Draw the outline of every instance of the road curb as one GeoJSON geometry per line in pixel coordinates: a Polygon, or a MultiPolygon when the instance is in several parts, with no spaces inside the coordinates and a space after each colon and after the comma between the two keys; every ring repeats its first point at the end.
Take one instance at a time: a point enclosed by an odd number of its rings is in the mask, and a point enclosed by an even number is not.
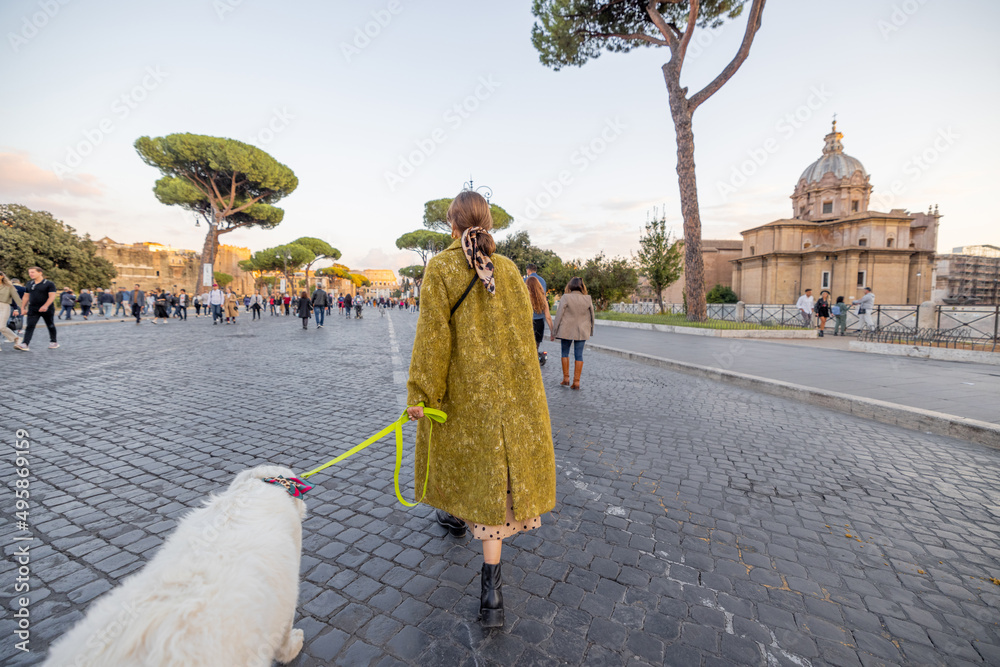
{"type": "Polygon", "coordinates": [[[1000,425],[978,420],[862,397],[819,389],[802,385],[668,359],[596,344],[588,343],[588,347],[597,351],[646,364],[727,383],[740,387],[825,408],[900,427],[952,437],[1000,449],[1000,425]]]}
{"type": "Polygon", "coordinates": [[[742,339],[765,340],[811,339],[818,338],[818,331],[814,329],[786,329],[782,330],[756,329],[712,329],[615,320],[609,320],[597,318],[594,322],[599,325],[635,329],[658,331],[660,332],[721,338],[737,338],[742,339]]]}

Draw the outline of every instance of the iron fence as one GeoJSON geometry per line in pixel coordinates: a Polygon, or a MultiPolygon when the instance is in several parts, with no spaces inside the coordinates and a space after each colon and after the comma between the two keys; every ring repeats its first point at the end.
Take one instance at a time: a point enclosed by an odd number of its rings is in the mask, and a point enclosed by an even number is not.
{"type": "MultiPolygon", "coordinates": [[[[932,314],[926,310],[922,321],[920,305],[875,305],[871,314],[876,332],[890,332],[901,335],[906,333],[916,340],[926,340],[928,345],[952,346],[957,339],[967,345],[974,345],[979,349],[1000,350],[1000,306],[935,306],[932,314]],[[930,332],[940,333],[936,338],[930,332]],[[918,336],[913,332],[923,332],[918,336]]],[[[745,324],[766,327],[808,328],[801,313],[793,304],[708,304],[708,318],[720,322],[733,322],[736,329],[745,324]]],[[[612,304],[615,312],[649,315],[660,314],[657,302],[648,302],[612,304]]],[[[852,306],[847,316],[847,332],[860,334],[866,330],[857,313],[857,306],[852,306]]],[[[664,312],[672,316],[685,313],[683,304],[664,304],[664,312]]],[[[827,328],[834,327],[835,317],[827,320],[827,328]]],[[[816,319],[813,315],[810,326],[816,326],[816,319]]]]}
{"type": "Polygon", "coordinates": [[[998,348],[997,337],[985,336],[973,329],[966,327],[957,327],[945,330],[930,327],[919,328],[895,325],[877,329],[867,329],[858,333],[858,341],[956,349],[964,349],[996,352],[998,348]]]}

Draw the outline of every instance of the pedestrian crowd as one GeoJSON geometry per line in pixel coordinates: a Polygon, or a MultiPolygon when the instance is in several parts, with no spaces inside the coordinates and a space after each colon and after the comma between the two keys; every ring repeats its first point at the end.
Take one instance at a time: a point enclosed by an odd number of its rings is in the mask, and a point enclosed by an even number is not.
{"type": "Polygon", "coordinates": [[[28,271],[29,281],[25,284],[0,272],[0,336],[13,343],[16,350],[27,351],[39,319],[46,325],[50,339],[50,349],[59,348],[54,320],[63,320],[131,317],[140,325],[144,317],[152,324],[165,324],[172,319],[187,321],[189,308],[194,307],[195,318],[211,317],[214,324],[236,325],[241,307],[257,321],[266,310],[272,316],[297,316],[302,319],[303,329],[308,328],[308,320],[314,316],[317,328],[323,328],[326,317],[335,307],[349,318],[361,319],[363,307],[377,308],[382,315],[390,308],[418,312],[419,298],[391,298],[345,294],[335,299],[319,286],[310,295],[305,289],[297,299],[288,293],[264,295],[259,291],[239,297],[229,286],[222,289],[215,283],[203,293],[192,297],[182,288],[173,293],[158,287],[146,291],[136,284],[131,289],[83,288],[77,293],[68,286],[59,291],[54,282],[45,278],[41,267],[31,267],[28,271]]]}
{"type": "Polygon", "coordinates": [[[859,329],[875,330],[876,326],[872,316],[875,297],[870,287],[864,287],[864,294],[861,298],[847,302],[843,296],[837,296],[835,303],[830,303],[831,293],[827,290],[822,290],[817,301],[812,295],[812,289],[805,289],[803,294],[798,298],[796,305],[804,326],[808,328],[813,325],[813,317],[815,317],[815,326],[820,337],[824,337],[825,332],[828,322],[832,320],[834,324],[833,336],[846,336],[847,328],[847,317],[852,306],[858,306],[857,314],[859,321],[859,329]]]}

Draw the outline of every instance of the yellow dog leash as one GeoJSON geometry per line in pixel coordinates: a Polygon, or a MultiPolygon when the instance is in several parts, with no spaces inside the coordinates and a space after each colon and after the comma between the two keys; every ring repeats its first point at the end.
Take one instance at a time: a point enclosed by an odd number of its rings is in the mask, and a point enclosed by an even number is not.
{"type": "Polygon", "coordinates": [[[434,422],[443,423],[447,420],[447,415],[442,410],[423,407],[424,416],[430,419],[430,432],[428,436],[428,445],[427,468],[425,472],[425,481],[421,496],[412,504],[403,498],[399,483],[399,477],[402,461],[403,443],[402,428],[405,423],[411,421],[405,410],[398,419],[364,441],[324,464],[300,476],[303,480],[348,458],[383,438],[391,432],[395,430],[396,450],[396,458],[394,474],[395,493],[399,502],[408,507],[414,507],[421,503],[426,494],[427,485],[429,477],[429,451],[434,422]]]}

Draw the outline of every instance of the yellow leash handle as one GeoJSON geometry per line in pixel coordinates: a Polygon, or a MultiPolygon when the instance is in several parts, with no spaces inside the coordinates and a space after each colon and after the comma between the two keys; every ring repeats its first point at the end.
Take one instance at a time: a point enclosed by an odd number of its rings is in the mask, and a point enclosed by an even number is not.
{"type": "Polygon", "coordinates": [[[403,498],[399,483],[399,477],[402,461],[403,444],[402,429],[403,424],[411,421],[406,411],[395,421],[364,441],[324,464],[298,477],[305,479],[355,454],[381,439],[395,430],[396,448],[396,460],[394,474],[395,493],[399,502],[408,507],[414,507],[421,503],[425,496],[429,478],[430,446],[434,422],[443,423],[447,420],[447,415],[443,411],[424,407],[424,416],[431,420],[428,442],[427,468],[425,472],[425,482],[421,496],[412,504],[403,498]]]}

